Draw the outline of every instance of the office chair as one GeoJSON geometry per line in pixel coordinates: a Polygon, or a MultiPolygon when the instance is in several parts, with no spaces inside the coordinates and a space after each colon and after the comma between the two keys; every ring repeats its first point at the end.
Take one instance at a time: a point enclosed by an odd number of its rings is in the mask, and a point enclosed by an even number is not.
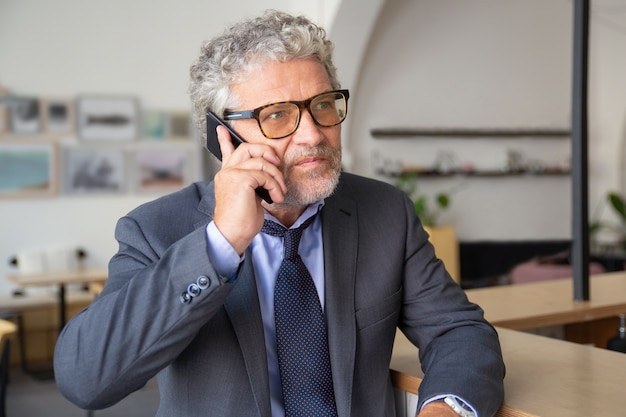
{"type": "Polygon", "coordinates": [[[626,314],[620,314],[620,326],[618,332],[616,336],[608,340],[607,345],[607,349],[624,353],[626,353],[626,314]]]}
{"type": "Polygon", "coordinates": [[[6,417],[6,395],[7,385],[9,381],[9,364],[10,344],[11,340],[7,338],[2,344],[2,351],[0,361],[0,417],[6,417]]]}

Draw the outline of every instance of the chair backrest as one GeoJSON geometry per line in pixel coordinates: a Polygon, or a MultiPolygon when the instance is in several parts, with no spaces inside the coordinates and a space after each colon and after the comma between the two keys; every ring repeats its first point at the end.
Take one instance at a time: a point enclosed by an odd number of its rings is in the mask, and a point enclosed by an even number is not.
{"type": "Polygon", "coordinates": [[[2,343],[2,348],[0,362],[0,417],[6,417],[6,395],[7,385],[9,381],[9,361],[11,338],[6,338],[2,343]]]}

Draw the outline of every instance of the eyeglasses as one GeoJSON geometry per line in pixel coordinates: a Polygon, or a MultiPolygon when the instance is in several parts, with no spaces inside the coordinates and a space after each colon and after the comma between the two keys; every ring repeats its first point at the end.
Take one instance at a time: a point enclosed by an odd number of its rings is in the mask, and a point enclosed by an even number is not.
{"type": "Polygon", "coordinates": [[[286,101],[264,105],[253,110],[241,111],[225,111],[224,120],[251,119],[256,119],[260,129],[264,136],[269,139],[279,139],[289,136],[297,130],[300,122],[302,109],[307,109],[317,125],[323,127],[330,127],[340,124],[345,120],[347,113],[347,103],[349,96],[349,90],[337,90],[319,94],[303,101],[286,101]]]}

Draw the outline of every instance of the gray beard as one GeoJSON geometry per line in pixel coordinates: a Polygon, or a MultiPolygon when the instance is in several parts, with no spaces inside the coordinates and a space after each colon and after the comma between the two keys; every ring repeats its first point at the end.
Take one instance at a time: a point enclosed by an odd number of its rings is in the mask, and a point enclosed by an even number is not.
{"type": "Polygon", "coordinates": [[[280,205],[287,205],[306,206],[329,197],[334,193],[338,183],[340,174],[340,170],[333,170],[331,176],[327,178],[319,178],[316,180],[314,185],[304,187],[301,185],[291,188],[287,184],[288,191],[282,204],[280,205]]]}
{"type": "MultiPolygon", "coordinates": [[[[282,167],[287,189],[284,201],[279,205],[300,206],[307,206],[320,200],[327,198],[333,194],[338,184],[341,171],[341,150],[336,150],[327,145],[321,145],[310,151],[300,152],[306,156],[323,155],[331,166],[312,172],[305,182],[294,182],[289,175],[289,167],[282,167]]],[[[295,159],[292,155],[289,160],[295,159]]],[[[297,155],[299,157],[304,155],[297,155]]]]}

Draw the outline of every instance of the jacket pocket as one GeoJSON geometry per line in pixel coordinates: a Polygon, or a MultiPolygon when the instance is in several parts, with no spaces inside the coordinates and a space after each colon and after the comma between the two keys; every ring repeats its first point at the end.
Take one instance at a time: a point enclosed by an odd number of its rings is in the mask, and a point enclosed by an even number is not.
{"type": "Polygon", "coordinates": [[[378,323],[391,319],[397,320],[398,315],[401,308],[402,289],[401,289],[394,293],[374,305],[358,309],[356,312],[356,322],[357,330],[361,331],[378,323]]]}

